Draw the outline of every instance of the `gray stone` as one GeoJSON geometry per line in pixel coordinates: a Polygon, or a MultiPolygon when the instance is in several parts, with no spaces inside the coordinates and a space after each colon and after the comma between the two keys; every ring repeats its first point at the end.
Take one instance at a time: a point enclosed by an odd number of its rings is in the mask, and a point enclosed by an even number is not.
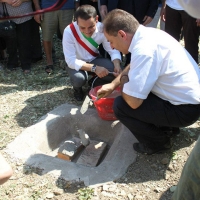
{"type": "Polygon", "coordinates": [[[118,121],[106,121],[99,118],[96,109],[89,108],[83,115],[80,111],[80,106],[78,106],[67,104],[63,104],[46,115],[41,118],[36,124],[26,129],[8,145],[6,151],[13,159],[13,165],[16,159],[24,163],[25,167],[27,165],[34,169],[39,169],[41,175],[48,174],[52,175],[56,179],[61,178],[67,181],[83,181],[86,186],[96,186],[116,180],[124,175],[127,169],[136,159],[136,154],[131,145],[137,141],[131,132],[122,124],[118,121]],[[89,167],[64,160],[56,158],[58,150],[63,141],[69,140],[74,137],[78,137],[77,128],[82,129],[88,134],[90,138],[107,143],[109,148],[107,153],[101,163],[96,167],[89,167]]]}

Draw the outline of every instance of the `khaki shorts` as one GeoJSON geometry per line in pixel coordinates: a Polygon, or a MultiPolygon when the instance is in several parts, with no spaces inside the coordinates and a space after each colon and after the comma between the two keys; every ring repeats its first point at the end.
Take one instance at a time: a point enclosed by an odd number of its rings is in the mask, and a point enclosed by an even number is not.
{"type": "Polygon", "coordinates": [[[41,23],[42,31],[42,36],[44,41],[52,41],[53,36],[56,32],[57,34],[58,27],[62,35],[64,30],[64,29],[72,22],[74,13],[74,9],[68,9],[66,10],[56,10],[58,11],[44,13],[43,19],[41,23]]]}

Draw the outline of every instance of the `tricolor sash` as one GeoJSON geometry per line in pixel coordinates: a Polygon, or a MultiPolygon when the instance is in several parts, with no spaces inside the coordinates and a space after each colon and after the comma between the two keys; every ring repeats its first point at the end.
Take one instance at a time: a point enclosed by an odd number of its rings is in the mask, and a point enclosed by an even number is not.
{"type": "MultiPolygon", "coordinates": [[[[93,56],[95,57],[99,56],[99,54],[95,52],[83,42],[83,41],[79,36],[77,32],[73,23],[71,23],[70,26],[70,28],[74,36],[79,44],[85,49],[93,56]]],[[[84,38],[90,42],[95,48],[98,48],[99,45],[91,38],[86,37],[83,33],[84,38]]]]}

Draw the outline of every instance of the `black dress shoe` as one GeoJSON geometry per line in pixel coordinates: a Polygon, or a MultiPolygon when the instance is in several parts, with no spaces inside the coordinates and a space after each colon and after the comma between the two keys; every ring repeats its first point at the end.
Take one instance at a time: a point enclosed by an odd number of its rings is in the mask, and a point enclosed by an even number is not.
{"type": "Polygon", "coordinates": [[[84,92],[83,94],[82,88],[77,88],[79,89],[74,89],[74,98],[78,101],[83,101],[84,97],[84,92]]]}
{"type": "Polygon", "coordinates": [[[154,154],[163,153],[171,149],[172,146],[171,146],[170,142],[169,142],[164,145],[164,146],[153,149],[148,147],[146,144],[140,143],[134,143],[133,146],[134,150],[140,153],[150,155],[154,154]]]}

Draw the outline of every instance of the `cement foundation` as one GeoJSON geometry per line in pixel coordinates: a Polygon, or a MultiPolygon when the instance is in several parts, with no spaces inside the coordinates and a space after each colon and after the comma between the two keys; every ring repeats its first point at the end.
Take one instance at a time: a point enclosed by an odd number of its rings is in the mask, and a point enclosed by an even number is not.
{"type": "Polygon", "coordinates": [[[84,181],[85,185],[87,186],[103,184],[110,181],[113,181],[121,177],[126,171],[129,165],[134,162],[136,158],[136,154],[133,149],[133,144],[136,140],[130,131],[118,121],[106,121],[99,118],[95,109],[90,108],[86,113],[82,114],[80,112],[80,107],[74,106],[75,105],[64,104],[42,117],[38,123],[28,128],[17,137],[13,142],[9,144],[6,151],[14,158],[22,160],[25,164],[35,168],[41,169],[41,174],[49,173],[50,174],[57,178],[62,178],[68,181],[84,181]],[[91,137],[89,138],[99,141],[107,142],[109,148],[107,153],[101,163],[96,167],[88,167],[68,161],[63,160],[56,157],[59,146],[65,141],[73,137],[78,137],[77,129],[82,129],[91,137]]]}

